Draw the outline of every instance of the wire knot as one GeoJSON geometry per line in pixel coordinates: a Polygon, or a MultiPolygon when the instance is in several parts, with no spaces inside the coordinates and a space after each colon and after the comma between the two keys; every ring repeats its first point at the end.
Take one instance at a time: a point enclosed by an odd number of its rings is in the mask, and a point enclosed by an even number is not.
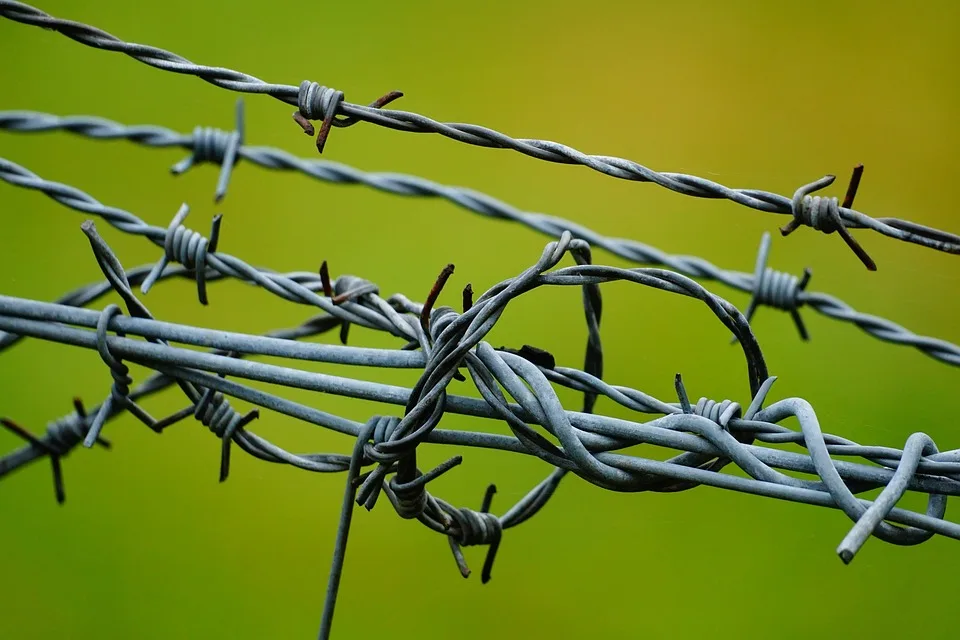
{"type": "MultiPolygon", "coordinates": [[[[730,420],[739,419],[742,415],[742,410],[739,403],[728,400],[717,402],[702,396],[695,406],[691,406],[681,374],[677,373],[675,377],[675,388],[683,414],[692,414],[706,418],[727,431],[730,420]]],[[[762,393],[758,394],[761,404],[769,388],[766,384],[760,388],[762,393]]],[[[751,411],[755,411],[753,403],[748,411],[748,415],[752,415],[751,411]]]]}
{"type": "MultiPolygon", "coordinates": [[[[61,417],[48,424],[46,431],[45,443],[48,449],[57,455],[64,456],[83,440],[88,431],[89,418],[83,403],[80,398],[74,398],[73,403],[75,408],[74,412],[61,417]]],[[[110,441],[98,436],[96,443],[107,449],[111,448],[110,441]]]]}
{"type": "Polygon", "coordinates": [[[218,128],[197,126],[193,132],[193,153],[191,157],[192,163],[211,162],[219,165],[223,163],[230,146],[235,145],[239,135],[237,131],[229,132],[218,128]]]}
{"type": "Polygon", "coordinates": [[[466,579],[471,572],[464,559],[461,548],[463,546],[489,545],[480,580],[484,585],[490,580],[492,568],[502,536],[502,525],[500,518],[489,512],[493,496],[496,492],[496,486],[492,484],[487,489],[480,512],[465,508],[455,508],[443,502],[443,509],[453,521],[453,526],[449,528],[448,541],[461,574],[466,579]]]}
{"type": "MultiPolygon", "coordinates": [[[[0,419],[0,425],[46,454],[50,459],[53,475],[55,494],[58,503],[62,505],[65,501],[65,492],[60,459],[66,455],[79,443],[83,440],[85,433],[84,428],[87,416],[82,403],[78,398],[73,401],[77,412],[64,417],[49,424],[44,438],[38,438],[14,421],[4,417],[0,419]]],[[[105,448],[110,448],[110,443],[104,439],[97,437],[96,442],[105,448]]]]}
{"type": "MultiPolygon", "coordinates": [[[[368,294],[379,295],[379,290],[378,286],[367,280],[356,276],[348,275],[339,276],[332,285],[329,273],[328,263],[325,259],[321,265],[319,272],[321,282],[325,296],[331,299],[334,305],[338,305],[348,302],[354,302],[368,294]]],[[[347,345],[350,323],[346,320],[342,320],[340,324],[340,340],[342,344],[347,345]]]]}
{"type": "Polygon", "coordinates": [[[376,416],[370,420],[376,423],[372,437],[373,443],[366,443],[364,447],[364,455],[366,459],[387,466],[397,461],[407,453],[401,452],[384,452],[379,445],[389,442],[401,421],[397,416],[376,416]]]}
{"type": "Polygon", "coordinates": [[[344,93],[308,80],[304,80],[299,87],[297,103],[300,114],[307,120],[322,120],[330,116],[336,115],[336,111],[344,99],[344,93]]]}
{"type": "Polygon", "coordinates": [[[798,308],[802,303],[798,298],[801,288],[801,279],[796,276],[767,267],[761,274],[756,283],[755,294],[758,304],[762,304],[783,310],[793,310],[798,308]]]}
{"type": "MultiPolygon", "coordinates": [[[[130,392],[129,384],[132,384],[132,379],[129,375],[129,368],[119,359],[114,356],[110,350],[106,334],[107,327],[110,321],[122,312],[118,305],[112,304],[105,308],[98,321],[96,347],[103,361],[108,367],[114,382],[111,388],[111,396],[116,403],[124,404],[130,392]]],[[[116,332],[121,338],[124,333],[116,332]]]]}
{"type": "Polygon", "coordinates": [[[458,530],[456,535],[451,534],[460,546],[469,546],[488,545],[499,539],[502,533],[502,526],[498,517],[492,513],[475,511],[468,508],[459,508],[447,512],[453,519],[458,530]]]}
{"type": "MultiPolygon", "coordinates": [[[[391,502],[400,517],[406,519],[416,519],[428,508],[428,495],[423,482],[413,482],[403,483],[398,481],[397,476],[393,476],[388,483],[391,502]]],[[[418,468],[415,474],[415,480],[423,477],[418,468]]]]}
{"type": "Polygon", "coordinates": [[[728,430],[728,426],[731,420],[740,418],[742,414],[742,410],[739,403],[729,400],[724,400],[719,402],[703,397],[701,397],[696,405],[692,409],[692,413],[706,418],[717,424],[725,430],[728,430]]]}
{"type": "MultiPolygon", "coordinates": [[[[810,268],[805,268],[803,276],[799,277],[767,267],[771,243],[770,233],[765,233],[762,238],[755,267],[752,296],[750,303],[744,315],[749,323],[758,306],[765,305],[790,312],[801,338],[806,341],[809,336],[798,310],[803,304],[800,294],[807,286],[812,275],[810,268]]],[[[736,342],[735,338],[730,342],[736,342]]]]}
{"type": "MultiPolygon", "coordinates": [[[[117,316],[123,313],[117,304],[110,304],[101,313],[96,326],[96,348],[102,360],[108,367],[114,381],[109,396],[101,405],[84,439],[84,446],[88,448],[100,440],[99,434],[107,418],[117,409],[125,409],[158,434],[163,429],[158,422],[129,397],[132,380],[129,374],[129,368],[111,352],[107,337],[108,324],[117,316]]],[[[116,331],[118,337],[124,337],[124,332],[116,331]]]]}
{"type": "Polygon", "coordinates": [[[209,162],[219,165],[221,169],[215,193],[215,202],[220,202],[226,193],[232,170],[238,158],[240,149],[244,142],[244,105],[242,99],[238,99],[236,105],[235,130],[228,132],[218,128],[197,126],[189,140],[189,145],[193,153],[172,167],[171,172],[178,176],[197,164],[209,162]]]}
{"type": "MultiPolygon", "coordinates": [[[[259,409],[254,409],[242,415],[234,409],[224,395],[208,387],[192,409],[193,416],[221,440],[221,459],[219,481],[224,482],[229,476],[231,445],[237,432],[255,419],[259,418],[259,409]]],[[[219,377],[226,377],[221,374],[219,377]]]]}
{"type": "Polygon", "coordinates": [[[368,511],[374,507],[383,488],[383,481],[388,473],[395,468],[395,463],[405,454],[401,453],[386,453],[381,451],[378,445],[388,441],[400,423],[400,419],[393,416],[372,416],[365,426],[371,430],[369,437],[373,442],[365,441],[362,445],[363,458],[361,464],[379,463],[377,467],[372,471],[357,477],[356,482],[360,485],[355,497],[357,504],[363,504],[368,511]]]}
{"type": "Polygon", "coordinates": [[[222,393],[207,389],[195,406],[193,412],[195,418],[219,438],[229,440],[245,418],[232,407],[222,393]]]}
{"type": "Polygon", "coordinates": [[[222,215],[218,214],[213,218],[209,240],[201,234],[188,228],[182,224],[189,213],[189,205],[183,204],[175,215],[164,236],[164,254],[141,284],[141,292],[145,295],[162,275],[163,271],[170,262],[178,263],[195,273],[200,304],[208,305],[206,290],[207,255],[216,252],[219,238],[222,215]]]}
{"type": "Polygon", "coordinates": [[[787,236],[801,226],[807,226],[828,234],[838,232],[849,247],[870,271],[876,270],[875,263],[854,238],[850,234],[841,217],[841,209],[851,209],[863,171],[863,165],[857,165],[854,169],[842,207],[836,197],[811,196],[812,193],[832,184],[836,176],[830,175],[798,188],[792,199],[791,206],[792,220],[780,230],[783,236],[787,236]]]}
{"type": "MultiPolygon", "coordinates": [[[[835,197],[803,195],[799,202],[795,196],[792,208],[792,214],[797,223],[803,225],[811,227],[826,234],[830,234],[840,229],[843,225],[839,212],[839,200],[835,197]]],[[[797,193],[802,193],[806,187],[802,187],[797,193]]]]}
{"type": "MultiPolygon", "coordinates": [[[[344,102],[344,93],[305,79],[300,85],[297,98],[298,111],[294,112],[293,117],[307,135],[312,136],[316,132],[310,120],[322,120],[322,124],[316,140],[317,151],[322,154],[331,126],[343,128],[351,126],[359,122],[360,118],[353,116],[336,118],[338,112],[344,102]]],[[[378,109],[403,96],[400,91],[391,91],[369,105],[370,108],[378,109]]]]}
{"type": "Polygon", "coordinates": [[[86,428],[87,424],[86,416],[79,413],[72,413],[55,420],[49,424],[46,430],[46,442],[49,449],[62,457],[83,440],[87,432],[86,428]]]}
{"type": "Polygon", "coordinates": [[[374,443],[367,442],[363,444],[364,463],[380,463],[373,471],[358,477],[357,482],[361,483],[356,496],[356,502],[371,510],[375,505],[381,490],[385,490],[398,515],[406,519],[420,518],[426,513],[432,519],[447,522],[437,501],[426,492],[425,485],[462,462],[462,456],[455,456],[424,474],[416,467],[408,451],[383,452],[379,446],[391,440],[401,420],[393,416],[374,416],[366,423],[373,426],[370,436],[374,443]],[[398,472],[384,487],[384,478],[392,471],[398,472]]]}

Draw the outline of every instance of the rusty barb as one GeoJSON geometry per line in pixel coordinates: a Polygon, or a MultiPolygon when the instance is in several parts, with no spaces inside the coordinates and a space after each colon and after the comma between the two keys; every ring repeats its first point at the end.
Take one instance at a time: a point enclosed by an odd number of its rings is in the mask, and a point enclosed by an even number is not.
{"type": "MultiPolygon", "coordinates": [[[[292,114],[293,119],[303,130],[306,135],[313,136],[315,132],[315,128],[311,120],[322,119],[322,124],[316,139],[316,148],[322,155],[331,127],[346,128],[354,125],[362,120],[358,117],[337,117],[344,100],[343,92],[324,87],[309,81],[304,81],[301,86],[298,97],[299,109],[292,114]]],[[[401,91],[390,91],[368,105],[369,109],[379,109],[403,96],[401,91]]]]}
{"type": "Polygon", "coordinates": [[[858,164],[853,170],[846,194],[842,205],[838,205],[837,199],[809,195],[833,183],[836,177],[829,175],[797,190],[792,201],[793,219],[779,229],[782,235],[787,236],[801,226],[806,225],[829,234],[836,231],[867,268],[872,271],[876,271],[876,264],[856,240],[849,232],[840,214],[840,209],[851,210],[863,173],[863,164],[858,164]]]}

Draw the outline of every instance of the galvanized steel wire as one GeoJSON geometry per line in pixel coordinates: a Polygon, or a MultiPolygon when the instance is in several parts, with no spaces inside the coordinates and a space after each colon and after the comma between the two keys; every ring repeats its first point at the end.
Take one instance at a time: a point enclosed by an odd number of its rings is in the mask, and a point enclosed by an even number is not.
{"type": "MultiPolygon", "coordinates": [[[[415,520],[446,537],[461,575],[471,575],[461,547],[487,546],[481,581],[488,582],[504,532],[538,514],[570,472],[595,486],[619,492],[676,492],[703,485],[841,510],[854,524],[836,552],[849,563],[871,536],[896,545],[917,545],[938,534],[960,540],[960,525],[944,519],[948,497],[960,495],[960,449],[941,451],[924,432],[907,436],[903,449],[864,445],[823,432],[813,406],[797,397],[766,403],[774,383],[749,320],[758,305],[789,311],[803,338],[807,331],[797,310],[805,306],[857,326],[883,340],[913,346],[945,363],[960,364],[957,345],[917,335],[889,321],[857,312],[831,295],[806,291],[810,273],[797,277],[768,268],[769,235],[764,235],[753,274],[724,270],[698,257],[672,256],[636,241],[606,237],[562,218],[523,211],[478,192],[400,174],[369,173],[333,162],[302,159],[280,150],[245,145],[242,104],[238,103],[236,131],[199,127],[189,135],[154,126],[127,126],[91,116],[60,117],[32,112],[0,112],[0,128],[27,133],[60,129],[100,139],[126,139],[153,147],[181,147],[192,153],[172,169],[177,174],[202,161],[221,165],[215,198],[224,198],[235,162],[245,160],[272,169],[294,170],[323,181],[361,184],[399,195],[443,198],[482,215],[518,222],[553,237],[531,267],[476,296],[468,284],[459,310],[436,304],[454,265],[445,267],[422,303],[398,293],[384,299],[374,282],[350,274],[331,279],[326,262],[318,271],[279,273],[221,251],[219,215],[206,236],[185,226],[189,209],[184,203],[166,226],[156,226],[123,209],[106,205],[73,186],[44,179],[14,162],[0,158],[0,178],[11,185],[38,191],[67,207],[102,220],[121,233],[145,237],[162,251],[156,264],[126,269],[91,219],[80,225],[105,280],[78,288],[53,303],[0,295],[0,353],[27,337],[97,351],[107,368],[103,402],[89,409],[77,398],[73,412],[52,421],[39,437],[7,417],[0,424],[27,441],[23,447],[0,458],[0,478],[43,458],[51,462],[57,501],[66,500],[61,460],[79,446],[112,446],[101,434],[107,423],[129,413],[157,433],[192,417],[221,441],[219,481],[229,478],[232,445],[257,459],[317,473],[346,473],[343,503],[320,628],[321,638],[329,637],[355,504],[372,510],[383,493],[401,518],[415,520]],[[702,397],[692,404],[680,374],[675,377],[676,403],[603,379],[601,284],[619,281],[699,300],[725,326],[744,354],[745,403],[702,397]],[[208,285],[234,278],[320,312],[299,326],[260,336],[158,321],[140,298],[153,287],[174,278],[195,280],[200,304],[209,304],[208,285]],[[424,445],[485,448],[537,457],[552,468],[546,478],[500,516],[492,510],[496,486],[488,486],[479,509],[458,507],[430,493],[426,485],[464,462],[457,454],[429,471],[420,470],[416,451],[424,445]],[[515,299],[541,287],[579,287],[588,336],[582,369],[563,367],[551,354],[532,345],[494,347],[485,339],[515,299]],[[253,432],[262,408],[354,438],[350,453],[292,453],[253,432]],[[381,402],[388,410],[361,423],[286,398],[285,387],[381,402]],[[299,361],[416,371],[419,379],[411,388],[384,384],[357,377],[316,373],[296,366],[299,361]],[[157,420],[140,403],[175,385],[185,397],[184,408],[157,420]],[[349,327],[356,324],[398,337],[397,349],[348,346],[349,327]],[[511,435],[446,428],[444,418],[451,414],[479,417],[507,426],[511,435]],[[746,314],[695,280],[718,281],[753,296],[746,314]],[[593,413],[600,396],[653,420],[625,420],[593,413]],[[594,264],[592,249],[598,246],[634,262],[654,266],[623,268],[594,264]],[[925,514],[895,506],[908,491],[927,495],[925,514]],[[622,452],[638,445],[678,452],[666,461],[622,452]],[[558,387],[583,393],[582,411],[561,405],[558,387]],[[341,345],[300,341],[338,329],[341,345]],[[128,364],[145,366],[155,373],[136,386],[128,364]],[[451,384],[470,380],[480,399],[455,393],[451,384]],[[242,415],[230,404],[233,398],[259,407],[242,415]],[[88,309],[109,293],[124,303],[88,309]],[[258,355],[285,359],[284,365],[259,362],[258,355]],[[799,431],[778,424],[790,417],[799,421],[799,431]],[[745,475],[722,473],[731,464],[745,475]],[[243,381],[267,383],[267,392],[243,381]],[[860,497],[879,488],[873,501],[860,497]],[[806,454],[783,447],[798,444],[806,454]]],[[[734,190],[693,176],[657,173],[624,159],[587,155],[553,142],[512,138],[476,125],[443,124],[415,114],[382,109],[396,91],[367,107],[346,103],[341,92],[306,81],[299,87],[271,84],[228,69],[201,66],[163,50],[124,42],[93,27],[55,18],[22,3],[0,0],[0,16],[60,32],[86,45],[125,53],[156,68],[192,75],[233,91],[267,94],[298,107],[297,123],[312,132],[311,120],[323,120],[317,143],[321,149],[330,129],[364,121],[403,131],[437,133],[472,145],[512,149],[547,161],[580,164],[618,178],[652,182],[688,196],[729,199],[756,209],[793,215],[784,234],[801,224],[841,234],[869,267],[872,263],[846,229],[864,228],[943,251],[960,253],[959,237],[898,219],[872,219],[849,208],[860,176],[856,171],[845,203],[812,195],[831,180],[823,179],[800,188],[792,199],[756,190],[734,190]]]]}
{"type": "Polygon", "coordinates": [[[869,334],[884,341],[913,347],[935,359],[954,365],[960,365],[960,347],[945,340],[916,334],[892,321],[856,310],[841,300],[826,293],[806,291],[799,277],[766,267],[770,246],[769,234],[765,234],[761,242],[757,266],[753,274],[721,268],[698,256],[672,255],[633,239],[609,237],[569,220],[541,213],[523,211],[503,201],[468,188],[440,184],[421,177],[397,173],[370,173],[335,161],[301,158],[277,148],[244,145],[242,101],[237,103],[237,127],[233,132],[197,126],[192,134],[183,134],[157,125],[125,125],[95,116],[60,116],[30,111],[0,111],[0,130],[35,133],[62,130],[101,140],[123,139],[154,148],[180,147],[193,153],[172,168],[175,173],[181,173],[188,164],[210,162],[222,166],[214,199],[224,198],[233,164],[242,159],[264,168],[294,171],[324,182],[362,185],[396,195],[441,198],[465,209],[488,217],[515,222],[557,239],[566,231],[617,256],[638,264],[663,266],[701,281],[718,281],[737,290],[753,294],[754,301],[746,314],[749,320],[757,306],[763,305],[791,312],[804,340],[809,337],[799,315],[800,308],[807,307],[836,320],[853,324],[869,334]],[[233,163],[227,162],[230,146],[236,144],[233,163]]]}
{"type": "Polygon", "coordinates": [[[677,173],[654,171],[633,161],[609,156],[589,155],[557,142],[512,137],[479,125],[456,123],[442,123],[416,113],[383,109],[382,105],[403,95],[393,91],[370,106],[347,103],[342,92],[306,80],[298,86],[268,83],[253,76],[226,68],[198,65],[176,54],[151,46],[126,42],[102,30],[74,21],[57,18],[27,4],[10,0],[0,0],[0,15],[14,21],[56,31],[78,42],[95,48],[122,53],[153,67],[170,72],[196,76],[218,87],[238,92],[269,95],[281,101],[299,107],[294,119],[309,133],[314,133],[310,120],[324,120],[317,146],[321,149],[331,126],[347,127],[363,121],[399,131],[437,134],[470,145],[514,150],[537,159],[566,164],[578,164],[620,179],[653,183],[681,194],[702,198],[723,198],[760,211],[791,215],[793,220],[781,230],[786,235],[799,226],[808,226],[827,233],[838,232],[868,268],[875,269],[875,265],[846,229],[867,228],[889,237],[954,254],[960,253],[960,236],[898,218],[874,218],[839,204],[837,199],[811,195],[834,182],[834,176],[829,175],[802,186],[790,197],[754,189],[734,189],[703,178],[677,173]]]}
{"type": "MultiPolygon", "coordinates": [[[[312,345],[155,322],[134,294],[126,273],[90,221],[82,225],[111,287],[121,295],[133,317],[125,318],[113,304],[101,311],[0,296],[0,330],[98,350],[115,362],[129,361],[155,369],[168,380],[188,385],[189,407],[162,421],[165,427],[192,414],[224,441],[220,478],[226,479],[231,441],[258,458],[320,472],[351,470],[353,479],[362,464],[380,464],[364,477],[366,490],[355,496],[356,483],[348,481],[347,494],[372,509],[381,484],[402,517],[414,517],[460,544],[498,544],[502,530],[529,517],[543,506],[564,473],[571,471],[598,486],[620,491],[678,491],[705,484],[842,509],[858,523],[837,551],[848,562],[866,538],[863,531],[895,544],[916,544],[936,533],[960,538],[960,527],[942,519],[946,496],[960,491],[960,451],[940,453],[925,435],[910,436],[906,452],[863,446],[834,436],[824,436],[811,406],[796,397],[761,407],[773,382],[744,315],[685,276],[658,269],[619,269],[586,264],[549,271],[569,251],[585,251],[587,246],[567,233],[547,246],[537,266],[485,292],[463,315],[445,307],[427,313],[429,333],[421,331],[424,306],[399,295],[383,301],[370,287],[355,300],[339,303],[376,312],[396,334],[419,343],[420,351],[366,350],[334,345],[312,345]],[[701,299],[736,335],[745,353],[752,402],[745,412],[737,402],[702,399],[693,407],[678,376],[679,403],[668,404],[633,389],[611,385],[583,371],[539,365],[508,350],[496,350],[482,340],[511,299],[541,285],[594,287],[598,282],[623,279],[701,299]],[[426,493],[414,466],[412,479],[385,478],[423,442],[482,447],[534,454],[558,468],[511,511],[516,520],[456,508],[426,493]],[[358,438],[359,453],[349,459],[339,454],[290,454],[243,428],[215,428],[201,407],[216,397],[226,416],[237,415],[222,399],[227,394],[358,438]],[[223,379],[225,375],[406,406],[405,418],[377,417],[365,426],[223,379]],[[269,355],[370,366],[424,367],[419,384],[411,390],[241,360],[223,354],[269,355]],[[562,409],[550,382],[603,395],[635,411],[664,414],[663,418],[641,424],[562,409]],[[444,412],[506,420],[515,438],[437,428],[444,412]],[[686,451],[665,463],[613,453],[641,442],[686,451]],[[484,400],[448,395],[446,388],[464,362],[484,400]],[[928,515],[891,509],[907,488],[931,493],[928,515]],[[808,457],[750,444],[754,441],[803,444],[812,454],[808,457]],[[874,504],[857,498],[854,494],[886,485],[891,487],[874,504]],[[221,353],[207,354],[168,346],[168,341],[221,349],[221,353]],[[861,456],[880,467],[835,462],[830,455],[861,456]],[[819,481],[800,480],[776,471],[775,467],[817,474],[819,481]],[[750,475],[747,479],[717,473],[731,461],[750,475]],[[800,419],[801,432],[794,432],[775,423],[791,416],[800,419]],[[558,447],[529,425],[543,425],[558,447]],[[908,525],[906,530],[882,523],[884,519],[908,525]],[[132,340],[126,335],[142,335],[148,342],[132,340]]],[[[47,454],[56,465],[82,435],[92,445],[94,420],[79,412],[52,425],[45,440],[38,439],[0,462],[0,475],[47,454]],[[60,425],[69,425],[71,438],[56,449],[49,444],[60,425]]],[[[67,296],[67,300],[90,302],[107,290],[99,283],[67,296]]],[[[318,276],[302,277],[300,287],[318,291],[335,287],[318,276]]],[[[431,479],[461,462],[455,457],[432,474],[431,479]]],[[[159,389],[157,377],[145,383],[147,390],[159,389]]],[[[116,406],[96,409],[114,418],[116,406]]],[[[482,572],[489,580],[493,554],[482,572]]],[[[57,470],[58,497],[64,493],[57,470]]],[[[454,553],[467,576],[461,553],[454,553]]],[[[332,614],[334,588],[327,606],[332,614]]],[[[128,408],[138,400],[130,392],[128,408]]]]}

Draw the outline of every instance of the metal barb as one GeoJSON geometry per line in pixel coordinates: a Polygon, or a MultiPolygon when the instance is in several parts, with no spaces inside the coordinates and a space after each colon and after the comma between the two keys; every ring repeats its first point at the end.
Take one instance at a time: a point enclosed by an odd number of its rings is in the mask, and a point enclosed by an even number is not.
{"type": "MultiPolygon", "coordinates": [[[[360,118],[350,116],[346,117],[337,117],[344,103],[344,96],[343,92],[322,86],[315,82],[305,81],[300,84],[297,94],[298,111],[293,113],[293,119],[303,130],[306,135],[313,137],[315,130],[311,120],[322,119],[322,124],[316,139],[316,145],[318,152],[322,155],[331,127],[335,126],[342,128],[349,127],[360,122],[360,118]]],[[[402,92],[392,91],[387,93],[368,105],[368,109],[376,110],[403,96],[402,92]]]]}
{"type": "Polygon", "coordinates": [[[0,418],[0,424],[13,433],[34,446],[46,453],[50,460],[53,474],[55,493],[58,504],[62,505],[65,501],[65,492],[63,484],[62,470],[60,462],[60,453],[52,448],[15,422],[7,418],[0,418]]]}
{"type": "Polygon", "coordinates": [[[677,394],[684,414],[692,414],[693,411],[680,373],[675,373],[675,389],[677,394]]]}
{"type": "MultiPolygon", "coordinates": [[[[877,267],[875,263],[847,229],[836,198],[828,198],[814,197],[809,194],[832,184],[836,177],[832,175],[828,175],[819,180],[799,188],[795,193],[792,200],[792,220],[780,229],[782,235],[787,236],[801,226],[809,226],[828,234],[836,231],[869,271],[876,271],[877,267]]],[[[858,187],[863,168],[861,164],[854,169],[846,198],[852,203],[858,187]]],[[[845,206],[844,211],[850,211],[845,206]]]]}
{"type": "Polygon", "coordinates": [[[455,267],[452,263],[446,265],[440,273],[429,293],[423,306],[420,316],[420,324],[424,333],[429,339],[430,333],[430,317],[434,306],[442,290],[450,276],[454,273],[455,267]]]}
{"type": "Polygon", "coordinates": [[[853,205],[856,194],[858,190],[864,169],[863,164],[857,164],[853,170],[846,194],[841,208],[850,209],[853,205]]]}
{"type": "Polygon", "coordinates": [[[235,114],[235,130],[229,133],[221,130],[207,127],[197,127],[190,138],[189,145],[192,149],[192,154],[171,167],[171,174],[180,175],[196,164],[210,162],[221,166],[214,198],[215,203],[220,203],[226,194],[233,168],[239,159],[239,153],[245,138],[245,121],[243,101],[241,97],[236,103],[235,114]]]}
{"type": "MultiPolygon", "coordinates": [[[[803,341],[809,341],[809,335],[799,311],[805,300],[799,295],[804,292],[813,273],[809,268],[805,268],[800,278],[767,267],[771,244],[771,235],[764,232],[755,264],[751,300],[744,314],[747,321],[751,321],[756,309],[762,304],[788,311],[803,341]]],[[[731,338],[731,343],[735,343],[737,338],[731,338]]]]}
{"type": "Polygon", "coordinates": [[[184,202],[173,218],[164,235],[164,254],[141,284],[141,293],[146,295],[171,262],[179,263],[195,274],[199,302],[205,306],[209,304],[206,290],[207,264],[209,256],[216,253],[218,247],[222,221],[222,214],[215,215],[212,220],[209,240],[198,233],[186,228],[183,223],[190,211],[189,206],[184,202]]]}
{"type": "Polygon", "coordinates": [[[472,308],[473,304],[473,291],[472,286],[469,282],[464,288],[462,294],[462,307],[463,313],[468,312],[472,308]]]}

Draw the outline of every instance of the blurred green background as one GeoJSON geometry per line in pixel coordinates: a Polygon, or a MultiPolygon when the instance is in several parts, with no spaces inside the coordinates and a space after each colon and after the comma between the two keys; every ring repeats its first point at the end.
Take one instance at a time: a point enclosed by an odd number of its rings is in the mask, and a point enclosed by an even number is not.
{"type": "MultiPolygon", "coordinates": [[[[445,121],[480,123],[513,135],[561,141],[579,149],[783,194],[826,173],[838,174],[838,197],[854,163],[867,166],[856,208],[876,217],[897,216],[955,231],[960,229],[949,188],[956,176],[960,11],[956,2],[643,2],[330,3],[167,0],[163,3],[45,0],[40,9],[205,63],[238,69],[269,81],[297,85],[304,77],[344,90],[349,101],[364,103],[392,88],[406,92],[397,106],[445,121]]],[[[907,549],[872,540],[849,567],[834,552],[852,523],[839,512],[704,488],[680,494],[614,495],[571,476],[537,518],[505,534],[491,584],[479,584],[484,548],[466,550],[475,575],[461,579],[444,538],[399,517],[385,503],[355,517],[334,630],[340,638],[631,637],[836,637],[901,634],[952,638],[953,580],[960,567],[960,544],[941,538],[907,549]]],[[[235,454],[230,480],[218,485],[219,441],[191,420],[158,437],[127,416],[105,428],[114,450],[78,450],[64,462],[68,502],[55,504],[47,462],[30,466],[0,483],[0,636],[7,638],[306,638],[317,632],[344,475],[313,475],[235,454]]],[[[0,155],[164,227],[183,201],[193,206],[188,225],[205,232],[212,214],[224,213],[221,249],[277,270],[314,270],[326,258],[334,274],[353,273],[421,301],[444,263],[458,266],[442,303],[453,304],[466,281],[480,291],[534,263],[548,239],[522,227],[473,215],[442,201],[403,198],[239,165],[224,203],[211,202],[218,169],[207,164],[175,179],[167,170],[184,152],[92,141],[66,134],[0,134],[0,155]]],[[[923,334],[960,342],[957,258],[861,231],[856,234],[880,268],[868,273],[839,238],[802,229],[785,240],[775,230],[788,219],[529,158],[361,124],[332,132],[324,157],[368,170],[410,173],[483,191],[525,209],[567,217],[609,235],[638,239],[672,253],[697,254],[725,267],[751,272],[762,232],[775,233],[771,266],[794,273],[813,268],[812,286],[923,334]]],[[[946,449],[960,446],[955,415],[958,372],[911,349],[890,345],[805,310],[812,341],[801,343],[788,315],[764,307],[754,324],[776,383],[770,400],[799,395],[813,403],[825,430],[869,444],[901,447],[909,434],[922,429],[946,449]]],[[[99,116],[190,131],[196,125],[230,127],[237,95],[24,25],[0,20],[1,108],[99,116]]],[[[701,303],[620,283],[604,289],[606,379],[673,400],[673,373],[683,372],[690,395],[750,402],[742,355],[701,303]]],[[[37,194],[0,184],[4,215],[0,261],[1,293],[47,300],[101,276],[79,227],[84,217],[37,194]]],[[[0,412],[39,432],[79,395],[92,406],[106,395],[111,378],[96,353],[29,340],[2,356],[0,412]]],[[[311,311],[234,282],[210,285],[211,306],[201,308],[189,283],[167,282],[144,299],[159,319],[253,332],[300,323],[311,311]]],[[[541,290],[513,304],[488,340],[495,345],[532,343],[552,351],[563,365],[580,366],[585,336],[578,290],[541,290]]],[[[456,504],[477,508],[487,482],[499,485],[493,509],[501,514],[550,470],[537,459],[468,449],[462,466],[433,484],[433,492],[456,504]]],[[[247,140],[313,158],[316,149],[289,118],[292,108],[267,97],[249,96],[247,140]]],[[[349,439],[266,412],[251,429],[292,451],[351,451],[349,439]]],[[[400,408],[291,391],[293,399],[358,420],[400,408]]],[[[156,261],[159,249],[98,225],[127,267],[156,261]]],[[[182,395],[172,391],[145,403],[156,416],[183,406],[182,395]]],[[[505,426],[450,416],[442,426],[507,432],[505,426]]],[[[353,344],[397,346],[389,337],[355,329],[353,344]]],[[[416,373],[349,372],[412,386],[416,373]]],[[[745,309],[748,296],[711,283],[710,288],[745,309]]],[[[451,449],[425,449],[423,466],[452,455],[451,449]]],[[[631,414],[602,399],[597,410],[626,418],[631,414]]],[[[0,452],[21,446],[3,432],[0,452]]],[[[600,263],[627,264],[597,250],[600,263]]]]}

